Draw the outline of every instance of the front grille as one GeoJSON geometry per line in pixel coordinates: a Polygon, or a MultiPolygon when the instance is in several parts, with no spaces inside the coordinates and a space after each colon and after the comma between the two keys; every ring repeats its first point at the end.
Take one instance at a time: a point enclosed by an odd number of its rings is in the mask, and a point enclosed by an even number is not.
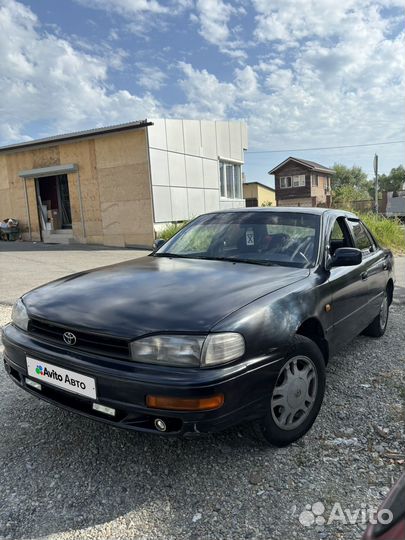
{"type": "Polygon", "coordinates": [[[126,340],[95,334],[73,330],[69,328],[60,326],[35,319],[31,319],[29,323],[28,332],[34,336],[58,345],[62,345],[70,350],[76,350],[116,358],[129,358],[129,344],[126,340]],[[63,339],[64,332],[72,332],[76,338],[76,343],[73,345],[67,345],[63,339]]]}

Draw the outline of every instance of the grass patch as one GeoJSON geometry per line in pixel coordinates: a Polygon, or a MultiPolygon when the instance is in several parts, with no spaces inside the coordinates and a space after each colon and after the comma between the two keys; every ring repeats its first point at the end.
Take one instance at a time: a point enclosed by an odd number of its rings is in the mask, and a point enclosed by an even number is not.
{"type": "Polygon", "coordinates": [[[405,253],[405,232],[401,221],[397,218],[389,218],[371,213],[367,213],[359,216],[364,222],[373,234],[381,246],[389,248],[396,253],[405,253]]]}

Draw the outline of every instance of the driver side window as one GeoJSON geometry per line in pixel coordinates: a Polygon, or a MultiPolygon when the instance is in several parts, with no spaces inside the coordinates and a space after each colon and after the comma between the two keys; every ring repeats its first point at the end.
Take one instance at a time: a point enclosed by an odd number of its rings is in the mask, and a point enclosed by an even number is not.
{"type": "Polygon", "coordinates": [[[345,224],[343,219],[338,218],[335,222],[331,232],[329,243],[329,252],[332,256],[338,248],[347,247],[353,247],[345,224]]]}

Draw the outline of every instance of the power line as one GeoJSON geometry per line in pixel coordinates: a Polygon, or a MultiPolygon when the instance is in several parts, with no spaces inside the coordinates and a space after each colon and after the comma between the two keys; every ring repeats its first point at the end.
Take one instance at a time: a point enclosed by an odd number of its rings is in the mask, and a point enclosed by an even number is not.
{"type": "Polygon", "coordinates": [[[251,151],[247,151],[246,154],[257,154],[272,153],[297,152],[319,150],[339,149],[350,148],[366,147],[375,146],[395,144],[405,143],[404,139],[399,141],[388,141],[376,143],[372,143],[352,145],[333,146],[327,147],[317,147],[309,148],[289,149],[271,150],[251,151]]]}

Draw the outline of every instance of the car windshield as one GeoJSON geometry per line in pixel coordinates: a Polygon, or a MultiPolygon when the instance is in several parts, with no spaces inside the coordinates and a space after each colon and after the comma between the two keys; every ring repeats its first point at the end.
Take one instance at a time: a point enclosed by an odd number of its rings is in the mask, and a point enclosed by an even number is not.
{"type": "Polygon", "coordinates": [[[315,264],[318,252],[319,232],[319,225],[320,219],[318,215],[295,212],[259,211],[245,212],[228,212],[204,215],[192,221],[157,251],[154,256],[176,257],[234,261],[257,264],[270,265],[281,265],[308,268],[315,264]]]}

